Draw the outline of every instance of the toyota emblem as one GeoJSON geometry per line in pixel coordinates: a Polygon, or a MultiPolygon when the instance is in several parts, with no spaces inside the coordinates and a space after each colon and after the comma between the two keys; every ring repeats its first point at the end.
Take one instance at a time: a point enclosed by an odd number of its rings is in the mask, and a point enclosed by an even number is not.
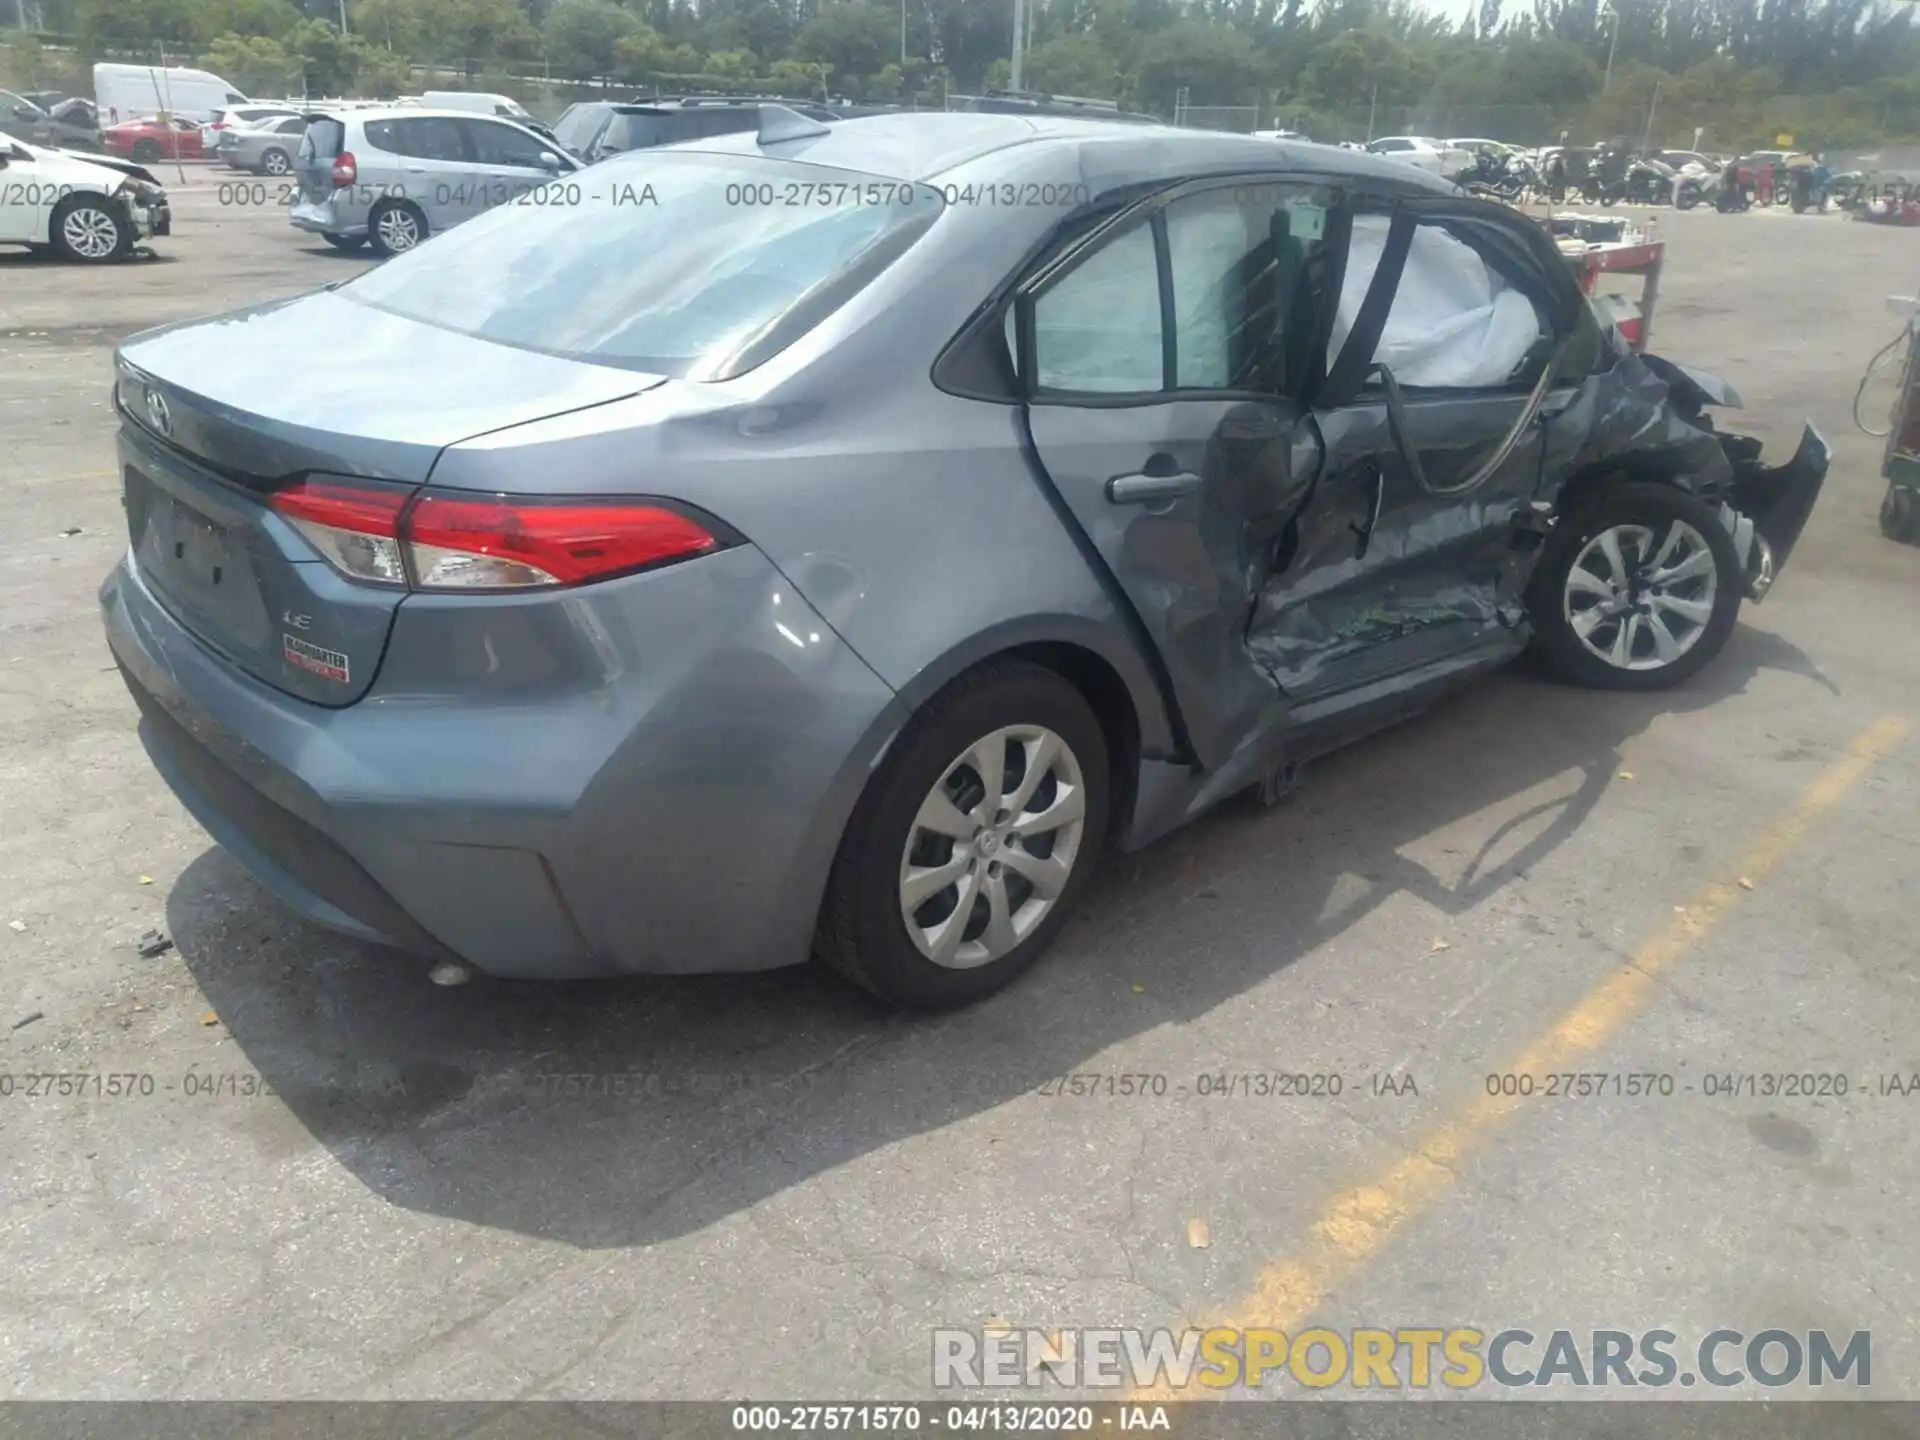
{"type": "Polygon", "coordinates": [[[172,425],[169,405],[164,396],[152,386],[146,386],[144,392],[144,399],[147,413],[154,429],[163,437],[171,437],[172,425]]]}

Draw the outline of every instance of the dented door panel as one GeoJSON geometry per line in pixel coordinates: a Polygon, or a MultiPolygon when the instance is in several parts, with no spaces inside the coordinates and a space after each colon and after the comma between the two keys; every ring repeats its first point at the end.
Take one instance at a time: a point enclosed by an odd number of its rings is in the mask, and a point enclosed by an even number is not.
{"type": "Polygon", "coordinates": [[[1244,640],[1253,604],[1288,516],[1297,508],[1318,464],[1317,447],[1297,408],[1281,400],[1175,400],[1160,404],[1105,408],[1036,404],[1027,411],[1031,436],[1049,479],[1127,597],[1163,662],[1197,759],[1209,768],[1222,762],[1244,738],[1270,719],[1280,697],[1274,683],[1250,655],[1244,640]]]}

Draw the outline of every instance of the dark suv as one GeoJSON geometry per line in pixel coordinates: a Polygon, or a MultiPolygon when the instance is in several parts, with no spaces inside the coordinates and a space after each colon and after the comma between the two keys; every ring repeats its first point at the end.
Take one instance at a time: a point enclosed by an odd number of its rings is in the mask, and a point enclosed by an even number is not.
{"type": "Polygon", "coordinates": [[[695,96],[676,99],[627,102],[588,101],[570,106],[553,128],[556,141],[572,154],[589,164],[622,152],[677,142],[759,129],[762,107],[775,104],[817,120],[830,121],[840,118],[836,112],[823,106],[772,97],[695,96]]]}

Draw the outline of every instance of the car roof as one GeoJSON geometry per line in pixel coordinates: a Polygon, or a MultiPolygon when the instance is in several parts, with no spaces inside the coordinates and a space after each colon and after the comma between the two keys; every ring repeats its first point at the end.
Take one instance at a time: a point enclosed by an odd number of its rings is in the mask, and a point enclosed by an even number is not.
{"type": "Polygon", "coordinates": [[[482,114],[474,111],[407,105],[362,107],[317,107],[304,113],[304,117],[320,116],[345,121],[372,121],[411,118],[489,119],[511,124],[519,123],[519,117],[482,114]]]}
{"type": "Polygon", "coordinates": [[[905,112],[848,119],[823,128],[822,133],[761,148],[752,130],[672,146],[682,151],[761,154],[907,181],[925,181],[998,152],[1039,147],[1078,150],[1088,183],[1097,190],[1155,179],[1248,170],[1373,177],[1403,188],[1412,185],[1447,193],[1455,188],[1399,162],[1305,141],[1278,140],[1231,133],[1070,117],[967,112],[905,112]]]}

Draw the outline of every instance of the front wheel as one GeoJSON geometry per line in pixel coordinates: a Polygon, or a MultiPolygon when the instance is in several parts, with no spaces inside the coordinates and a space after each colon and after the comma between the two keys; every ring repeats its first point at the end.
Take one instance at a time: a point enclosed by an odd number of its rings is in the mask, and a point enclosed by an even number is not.
{"type": "Polygon", "coordinates": [[[1676,207],[1681,210],[1689,210],[1701,203],[1703,196],[1699,186],[1684,185],[1678,190],[1676,198],[1676,207]]]}
{"type": "Polygon", "coordinates": [[[1561,519],[1546,543],[1528,595],[1536,648],[1549,667],[1575,683],[1603,689],[1655,690],[1683,682],[1708,664],[1722,649],[1736,621],[1746,579],[1731,538],[1713,510],[1691,495],[1661,482],[1633,482],[1604,489],[1561,519]]]}
{"type": "Polygon", "coordinates": [[[1110,787],[1105,736],[1083,696],[1056,673],[1026,663],[996,663],[967,676],[916,714],[858,805],[836,855],[818,926],[816,949],[821,959],[877,996],[902,1007],[934,1011],[975,1002],[1011,983],[1049,946],[1096,871],[1106,833],[1110,787]]]}
{"type": "Polygon", "coordinates": [[[62,201],[51,216],[50,238],[54,247],[67,258],[84,263],[102,263],[118,259],[131,251],[134,241],[132,228],[120,214],[102,198],[82,194],[62,201]]]}
{"type": "Polygon", "coordinates": [[[159,146],[155,141],[143,139],[134,143],[131,149],[130,158],[139,163],[149,163],[159,160],[161,152],[159,146]]]}

